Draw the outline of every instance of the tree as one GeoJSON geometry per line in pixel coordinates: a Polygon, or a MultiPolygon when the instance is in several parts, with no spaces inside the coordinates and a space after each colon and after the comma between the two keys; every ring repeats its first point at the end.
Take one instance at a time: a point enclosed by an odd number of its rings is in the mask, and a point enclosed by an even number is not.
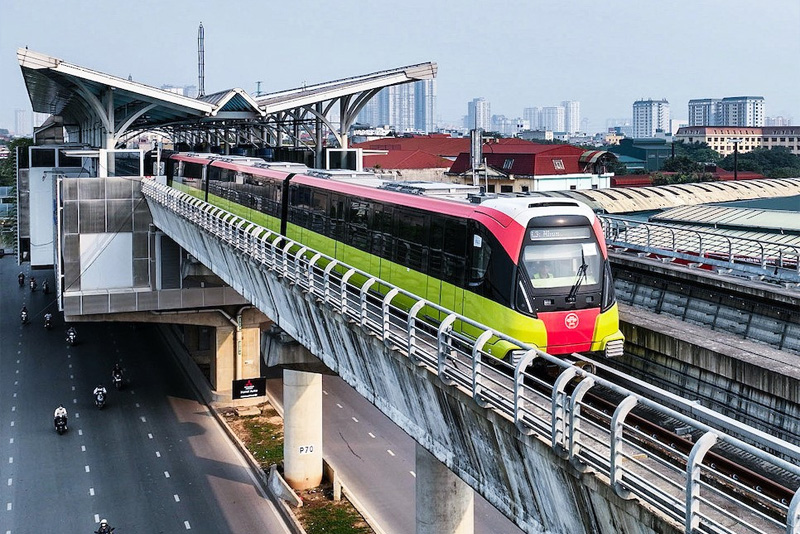
{"type": "Polygon", "coordinates": [[[703,164],[708,163],[717,163],[721,158],[720,154],[708,146],[708,144],[701,142],[695,142],[689,143],[681,141],[673,143],[675,157],[684,156],[694,162],[703,164]]]}
{"type": "Polygon", "coordinates": [[[33,144],[33,140],[30,138],[19,138],[13,140],[7,145],[10,151],[9,157],[0,161],[0,186],[16,186],[16,148],[26,149],[33,144]]]}
{"type": "Polygon", "coordinates": [[[665,172],[688,173],[702,172],[704,170],[704,166],[685,155],[681,155],[673,158],[670,158],[665,161],[662,166],[661,171],[665,172]]]}
{"type": "MultiPolygon", "coordinates": [[[[771,178],[800,176],[800,156],[794,155],[787,147],[775,147],[771,149],[758,148],[748,152],[738,154],[738,170],[755,172],[771,178]]],[[[718,165],[728,170],[734,170],[734,154],[726,156],[718,165]]]]}

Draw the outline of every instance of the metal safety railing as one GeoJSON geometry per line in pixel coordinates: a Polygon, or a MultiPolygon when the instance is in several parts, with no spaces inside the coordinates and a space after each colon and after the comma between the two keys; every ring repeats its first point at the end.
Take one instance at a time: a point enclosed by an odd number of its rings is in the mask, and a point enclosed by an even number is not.
{"type": "Polygon", "coordinates": [[[649,254],[678,259],[693,265],[707,265],[724,272],[738,273],[744,276],[756,276],[775,281],[796,283],[800,281],[800,246],[775,241],[751,239],[677,225],[649,222],[621,217],[604,215],[600,217],[608,245],[649,254]]]}
{"type": "MultiPolygon", "coordinates": [[[[148,201],[171,211],[243,255],[242,261],[254,262],[285,282],[315,296],[317,304],[337,313],[382,340],[387,347],[408,357],[412,362],[436,375],[443,384],[463,390],[480,406],[495,411],[514,424],[520,432],[545,442],[577,469],[597,476],[622,497],[646,503],[671,523],[685,526],[685,532],[800,534],[800,488],[791,485],[778,492],[745,483],[739,474],[725,471],[708,455],[721,447],[752,459],[769,476],[776,472],[787,473],[791,480],[800,480],[800,448],[719,415],[697,418],[698,406],[681,399],[670,408],[591,373],[423,299],[278,234],[179,191],[150,180],[142,180],[142,190],[148,201]],[[683,434],[698,436],[684,452],[640,427],[640,410],[681,424],[683,434]],[[514,366],[498,360],[487,353],[486,344],[499,339],[519,347],[514,366]],[[559,373],[553,382],[532,372],[534,360],[544,361],[559,373]],[[615,398],[612,410],[603,409],[592,399],[615,398]]],[[[303,340],[304,332],[289,332],[303,343],[313,350],[313,340],[303,340]]],[[[664,398],[667,393],[651,386],[652,398],[664,398]]],[[[180,228],[174,228],[176,241],[181,243],[180,228]]]]}

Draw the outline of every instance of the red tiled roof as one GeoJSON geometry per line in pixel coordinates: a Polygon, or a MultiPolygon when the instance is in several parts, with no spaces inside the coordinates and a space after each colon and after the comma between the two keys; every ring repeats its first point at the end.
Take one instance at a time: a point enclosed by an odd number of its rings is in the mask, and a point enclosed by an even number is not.
{"type": "Polygon", "coordinates": [[[365,154],[363,160],[364,169],[373,168],[377,165],[384,169],[423,169],[440,168],[449,169],[453,161],[419,150],[390,150],[384,155],[365,154]]]}

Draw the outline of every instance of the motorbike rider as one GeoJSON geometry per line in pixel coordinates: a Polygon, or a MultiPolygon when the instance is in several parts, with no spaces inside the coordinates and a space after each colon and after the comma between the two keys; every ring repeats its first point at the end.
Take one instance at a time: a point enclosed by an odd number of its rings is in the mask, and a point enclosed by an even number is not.
{"type": "Polygon", "coordinates": [[[63,417],[64,421],[65,429],[67,422],[67,411],[61,403],[54,411],[54,426],[58,427],[59,418],[63,417]]]}
{"type": "Polygon", "coordinates": [[[102,519],[100,523],[100,527],[95,531],[95,534],[109,534],[115,530],[115,527],[110,527],[107,520],[106,519],[102,519]]]}
{"type": "Polygon", "coordinates": [[[21,287],[24,285],[25,277],[24,273],[22,272],[21,271],[18,275],[18,280],[20,288],[21,287]]]}
{"type": "Polygon", "coordinates": [[[44,280],[42,284],[42,289],[44,294],[49,294],[49,285],[47,280],[44,280]]]}
{"type": "Polygon", "coordinates": [[[44,314],[44,322],[45,328],[50,328],[52,324],[52,314],[48,312],[44,314]]]}
{"type": "Polygon", "coordinates": [[[101,384],[94,389],[93,394],[96,398],[99,394],[107,395],[107,391],[105,387],[101,384]]]}
{"type": "Polygon", "coordinates": [[[122,379],[122,370],[119,364],[120,363],[115,363],[115,364],[112,370],[112,380],[122,379]]]}
{"type": "Polygon", "coordinates": [[[35,291],[37,287],[37,283],[35,277],[31,276],[29,281],[31,292],[35,291]]]}
{"type": "Polygon", "coordinates": [[[26,306],[23,306],[20,313],[20,316],[23,323],[27,322],[28,318],[28,311],[26,306]]]}
{"type": "Polygon", "coordinates": [[[77,333],[76,329],[72,326],[70,326],[67,330],[66,334],[68,339],[69,339],[70,336],[73,336],[76,340],[77,338],[77,333]]]}

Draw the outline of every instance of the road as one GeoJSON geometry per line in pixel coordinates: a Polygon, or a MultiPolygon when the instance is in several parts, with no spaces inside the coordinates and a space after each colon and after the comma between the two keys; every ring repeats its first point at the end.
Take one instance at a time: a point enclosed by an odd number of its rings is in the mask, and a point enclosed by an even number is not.
{"type": "MultiPolygon", "coordinates": [[[[259,490],[245,462],[209,412],[152,329],[112,323],[77,323],[79,345],[66,347],[62,314],[58,313],[52,297],[17,286],[16,275],[19,270],[12,256],[0,260],[0,379],[0,534],[24,534],[45,531],[93,533],[99,520],[106,517],[119,534],[189,531],[207,533],[288,532],[271,503],[259,490]],[[110,387],[110,370],[115,362],[122,364],[128,382],[124,390],[109,390],[107,406],[101,411],[94,406],[91,391],[100,382],[110,387]],[[69,431],[60,437],[52,426],[53,409],[62,402],[69,412],[69,431]],[[42,325],[45,308],[54,314],[54,330],[46,331],[42,325]],[[28,307],[32,323],[21,326],[18,313],[23,303],[28,307]]],[[[34,271],[38,280],[46,276],[53,285],[52,271],[34,271]]]]}
{"type": "MultiPolygon", "coordinates": [[[[339,377],[325,375],[323,379],[323,438],[324,456],[334,465],[350,489],[386,534],[415,533],[416,498],[415,489],[415,441],[339,377]]],[[[523,534],[519,528],[476,493],[474,514],[475,534],[523,534]]],[[[270,379],[267,386],[274,398],[282,399],[281,379],[270,379]]]]}

